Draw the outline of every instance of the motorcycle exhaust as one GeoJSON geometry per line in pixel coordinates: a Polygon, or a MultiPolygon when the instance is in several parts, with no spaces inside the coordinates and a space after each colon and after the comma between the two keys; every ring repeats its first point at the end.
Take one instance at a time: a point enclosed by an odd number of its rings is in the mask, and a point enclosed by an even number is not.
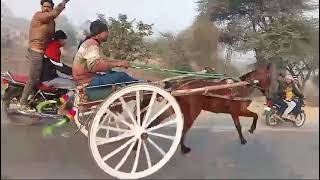
{"type": "Polygon", "coordinates": [[[63,116],[61,115],[47,114],[35,112],[25,112],[17,109],[15,110],[8,110],[8,113],[16,113],[26,116],[30,116],[42,118],[63,118],[63,116]]]}

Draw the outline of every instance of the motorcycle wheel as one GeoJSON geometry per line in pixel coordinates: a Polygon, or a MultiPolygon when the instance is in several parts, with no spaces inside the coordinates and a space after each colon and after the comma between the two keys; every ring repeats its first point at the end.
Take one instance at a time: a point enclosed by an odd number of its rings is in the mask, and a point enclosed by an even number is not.
{"type": "Polygon", "coordinates": [[[4,94],[2,100],[1,110],[10,121],[11,124],[19,126],[30,126],[39,122],[39,120],[34,118],[30,119],[29,117],[21,117],[21,114],[17,113],[11,113],[10,110],[10,106],[12,102],[13,99],[16,98],[18,102],[23,90],[23,87],[10,87],[6,89],[4,94]],[[27,118],[29,119],[24,119],[27,118]]]}
{"type": "Polygon", "coordinates": [[[274,126],[278,124],[278,121],[275,119],[274,114],[277,113],[273,110],[272,110],[269,112],[264,113],[266,114],[266,125],[270,126],[274,126]]]}
{"type": "Polygon", "coordinates": [[[306,115],[304,111],[302,110],[300,114],[298,115],[294,124],[295,127],[302,127],[305,122],[306,118],[306,115]]]}
{"type": "Polygon", "coordinates": [[[5,91],[2,98],[2,102],[1,111],[5,113],[5,115],[8,115],[9,110],[10,106],[11,103],[14,98],[15,98],[19,99],[18,98],[22,93],[23,88],[22,91],[20,88],[16,87],[8,87],[5,91]]]}

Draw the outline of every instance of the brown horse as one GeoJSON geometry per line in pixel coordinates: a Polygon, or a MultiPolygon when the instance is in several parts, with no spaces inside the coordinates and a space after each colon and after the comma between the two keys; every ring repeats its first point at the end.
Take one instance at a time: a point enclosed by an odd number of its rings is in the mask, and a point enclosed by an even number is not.
{"type": "MultiPolygon", "coordinates": [[[[236,128],[238,132],[241,144],[246,144],[246,141],[242,134],[240,121],[239,120],[239,116],[249,117],[253,117],[253,122],[249,131],[252,134],[256,128],[258,118],[257,114],[247,109],[253,100],[245,99],[244,98],[249,96],[253,92],[256,87],[265,95],[267,95],[271,83],[271,79],[273,67],[270,63],[268,66],[261,68],[246,74],[240,77],[240,81],[254,80],[258,80],[259,82],[256,86],[252,85],[240,86],[235,88],[229,89],[225,89],[210,91],[205,94],[193,95],[188,95],[180,96],[176,97],[178,103],[184,116],[184,126],[183,133],[180,144],[181,144],[181,152],[185,154],[185,153],[189,153],[191,149],[185,145],[184,141],[187,133],[192,126],[194,122],[201,112],[203,110],[215,113],[221,113],[230,114],[234,122],[236,128]],[[225,98],[228,94],[230,98],[225,98]]],[[[224,84],[228,83],[228,79],[224,79],[220,81],[216,81],[208,79],[200,79],[196,80],[190,81],[176,88],[178,90],[182,90],[198,88],[217,85],[224,84]]],[[[171,115],[173,113],[169,110],[164,113],[156,120],[152,123],[149,127],[159,124],[162,120],[171,115]]]]}

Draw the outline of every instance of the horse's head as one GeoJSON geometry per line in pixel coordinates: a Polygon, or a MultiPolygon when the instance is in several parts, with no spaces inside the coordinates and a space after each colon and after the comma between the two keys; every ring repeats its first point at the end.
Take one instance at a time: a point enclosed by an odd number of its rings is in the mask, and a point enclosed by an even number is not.
{"type": "Polygon", "coordinates": [[[257,86],[258,86],[262,93],[266,96],[270,95],[269,94],[269,90],[273,79],[274,71],[274,65],[270,63],[267,66],[261,67],[242,76],[239,78],[243,81],[254,80],[258,80],[257,86]]]}

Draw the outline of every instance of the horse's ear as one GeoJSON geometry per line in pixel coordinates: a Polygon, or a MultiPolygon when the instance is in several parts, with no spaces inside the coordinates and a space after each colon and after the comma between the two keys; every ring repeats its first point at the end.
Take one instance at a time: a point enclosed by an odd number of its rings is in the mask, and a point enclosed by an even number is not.
{"type": "Polygon", "coordinates": [[[271,72],[273,69],[274,64],[272,63],[268,63],[266,69],[268,72],[271,72]]]}
{"type": "Polygon", "coordinates": [[[269,71],[271,69],[271,65],[273,64],[269,63],[268,63],[266,67],[267,70],[269,71]]]}

